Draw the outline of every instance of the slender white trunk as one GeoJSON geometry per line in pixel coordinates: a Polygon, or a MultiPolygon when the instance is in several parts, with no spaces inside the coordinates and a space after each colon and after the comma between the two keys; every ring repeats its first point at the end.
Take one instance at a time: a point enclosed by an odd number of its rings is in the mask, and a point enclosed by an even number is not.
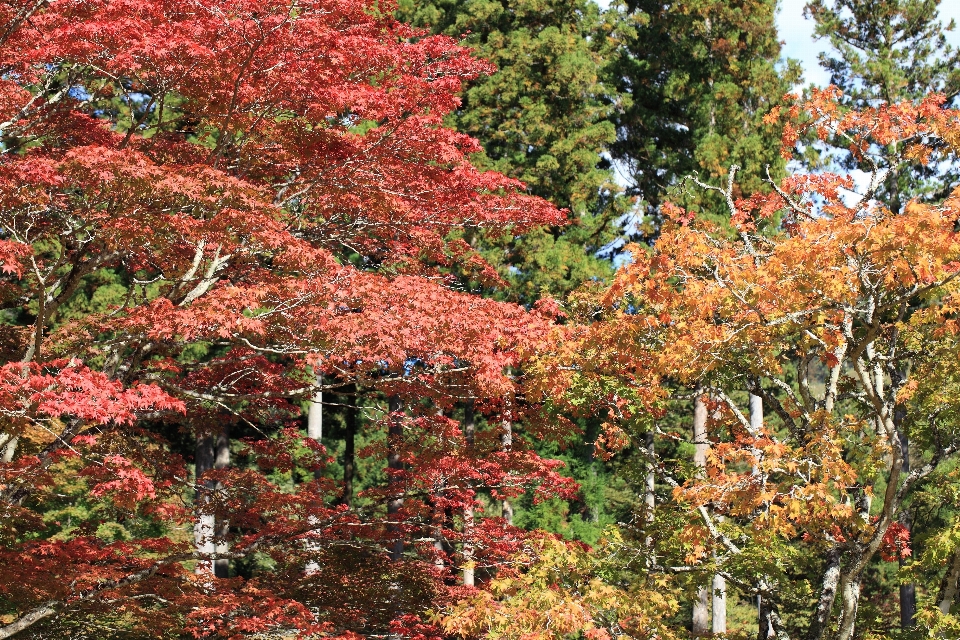
{"type": "Polygon", "coordinates": [[[323,378],[322,374],[317,374],[316,378],[316,382],[318,389],[313,396],[309,404],[307,429],[308,437],[319,442],[322,438],[323,432],[323,411],[322,407],[323,399],[323,393],[320,388],[323,383],[323,378]]]}
{"type": "MultiPolygon", "coordinates": [[[[215,551],[218,557],[214,560],[214,573],[216,577],[221,578],[229,577],[229,559],[220,556],[229,552],[228,534],[229,530],[229,522],[224,520],[215,523],[217,537],[215,551]]],[[[230,466],[229,430],[225,427],[217,437],[215,460],[214,465],[216,469],[224,469],[230,466]]],[[[223,486],[218,483],[215,489],[219,492],[223,492],[223,486]]]]}
{"type": "MultiPolygon", "coordinates": [[[[463,515],[464,521],[463,535],[464,539],[462,551],[463,559],[463,585],[471,587],[475,585],[475,568],[473,538],[474,532],[474,508],[472,503],[468,503],[464,507],[463,515]]],[[[464,410],[464,417],[463,428],[466,451],[471,454],[475,439],[475,419],[473,401],[467,401],[464,410]]]]}
{"type": "Polygon", "coordinates": [[[758,432],[762,429],[764,416],[763,415],[763,403],[761,397],[750,393],[749,401],[750,403],[750,422],[751,430],[758,432]]]}
{"type": "MultiPolygon", "coordinates": [[[[655,487],[655,469],[654,464],[656,451],[655,453],[654,433],[651,430],[647,435],[647,447],[649,459],[649,466],[645,481],[645,489],[644,500],[646,511],[645,519],[648,524],[653,524],[655,517],[656,504],[655,487]]],[[[653,535],[648,535],[646,539],[646,543],[648,558],[648,566],[653,567],[656,563],[656,559],[653,546],[654,540],[653,535]]]]}
{"type": "Polygon", "coordinates": [[[196,563],[195,572],[198,575],[214,575],[214,564],[212,559],[216,553],[215,536],[216,523],[214,515],[210,514],[200,514],[197,518],[194,524],[194,532],[196,548],[201,557],[196,563]]]}
{"type": "Polygon", "coordinates": [[[195,569],[197,575],[214,576],[214,570],[213,559],[216,551],[215,542],[216,524],[214,514],[208,512],[211,499],[210,491],[214,488],[200,478],[213,467],[215,457],[213,437],[205,436],[197,440],[195,459],[196,491],[195,506],[198,512],[194,525],[195,544],[200,557],[197,562],[195,569]]]}
{"type": "MultiPolygon", "coordinates": [[[[512,405],[509,396],[505,400],[505,407],[502,422],[501,444],[503,452],[509,452],[512,448],[512,405]]],[[[508,524],[512,525],[514,517],[514,510],[509,500],[505,499],[502,502],[502,514],[508,524]]]]}
{"type": "Polygon", "coordinates": [[[693,604],[692,617],[692,631],[694,635],[707,635],[710,631],[709,601],[710,599],[709,590],[705,585],[698,588],[693,604]]]}
{"type": "MultiPolygon", "coordinates": [[[[694,405],[693,439],[695,448],[694,463],[698,469],[697,473],[701,475],[706,464],[707,453],[709,449],[706,426],[708,412],[699,392],[694,405]]],[[[693,603],[692,618],[692,631],[694,635],[703,635],[709,633],[710,629],[709,602],[710,598],[708,586],[702,585],[698,589],[693,603]]]]}
{"type": "Polygon", "coordinates": [[[230,549],[226,538],[230,524],[225,521],[218,522],[215,514],[211,512],[209,505],[215,499],[216,493],[224,489],[220,483],[208,480],[201,480],[201,476],[212,469],[224,469],[230,465],[229,440],[229,433],[226,426],[218,435],[199,438],[196,447],[195,470],[197,481],[196,507],[198,511],[194,525],[194,534],[197,551],[201,554],[195,569],[196,574],[223,577],[229,577],[229,560],[224,558],[217,559],[217,554],[226,552],[230,549]]]}
{"type": "Polygon", "coordinates": [[[715,574],[713,578],[712,593],[712,623],[711,627],[714,634],[719,634],[726,633],[727,629],[726,610],[726,582],[724,577],[719,574],[715,574]]]}

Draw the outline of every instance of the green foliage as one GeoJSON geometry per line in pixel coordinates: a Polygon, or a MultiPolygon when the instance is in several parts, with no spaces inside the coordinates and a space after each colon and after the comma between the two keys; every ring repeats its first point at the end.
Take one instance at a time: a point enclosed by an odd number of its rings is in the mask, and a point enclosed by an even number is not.
{"type": "MultiPolygon", "coordinates": [[[[735,163],[742,168],[741,187],[744,194],[762,190],[768,164],[774,179],[783,174],[785,165],[778,152],[780,131],[761,122],[764,116],[782,100],[800,74],[796,63],[782,63],[775,21],[776,0],[684,0],[670,4],[652,0],[628,0],[614,5],[620,17],[611,36],[620,44],[609,73],[621,93],[628,96],[616,113],[618,138],[610,153],[628,169],[631,184],[628,192],[640,198],[639,207],[646,216],[637,229],[639,236],[656,236],[661,220],[657,209],[667,196],[685,206],[693,206],[683,195],[670,192],[685,176],[698,172],[702,179],[718,183],[735,163]]],[[[694,208],[716,213],[724,210],[718,198],[711,197],[694,208]]]]}
{"type": "Polygon", "coordinates": [[[610,119],[609,89],[603,83],[599,72],[610,53],[610,41],[602,36],[607,26],[596,4],[587,0],[564,1],[552,0],[434,0],[426,2],[401,1],[398,17],[419,26],[429,26],[434,32],[464,38],[464,43],[475,48],[478,56],[497,64],[498,73],[475,82],[464,92],[462,108],[450,116],[449,124],[481,141],[485,152],[474,160],[482,167],[496,170],[524,181],[532,193],[579,212],[592,205],[600,188],[611,179],[608,170],[600,166],[600,151],[616,137],[610,119]]]}
{"type": "Polygon", "coordinates": [[[821,65],[831,74],[831,82],[842,90],[847,101],[857,108],[875,104],[879,100],[890,102],[919,98],[929,93],[940,92],[952,99],[960,90],[960,51],[947,44],[945,32],[954,28],[953,21],[945,27],[938,17],[939,0],[814,0],[806,6],[805,13],[814,20],[816,37],[827,39],[834,51],[820,54],[821,65]]]}
{"type": "MultiPolygon", "coordinates": [[[[952,102],[960,91],[960,51],[946,43],[946,32],[955,28],[953,22],[945,26],[939,18],[938,9],[941,0],[815,0],[808,3],[804,12],[814,20],[816,37],[828,40],[833,51],[819,55],[821,64],[830,74],[831,82],[843,91],[842,102],[846,107],[860,109],[886,102],[916,101],[931,93],[941,93],[952,102]]],[[[849,141],[836,140],[832,149],[810,147],[805,159],[810,168],[818,169],[836,162],[846,169],[858,169],[870,172],[889,166],[875,196],[896,212],[910,199],[942,200],[956,181],[957,171],[943,167],[938,156],[922,162],[910,155],[910,141],[893,143],[867,157],[857,157],[847,152],[849,141]]]]}
{"type": "Polygon", "coordinates": [[[603,69],[613,54],[611,15],[603,15],[595,3],[588,0],[431,0],[424,2],[400,0],[397,17],[435,32],[461,38],[481,57],[495,63],[499,72],[472,82],[462,96],[463,106],[447,118],[447,124],[480,140],[484,150],[472,160],[481,168],[495,170],[523,181],[530,192],[569,210],[569,226],[563,229],[539,229],[522,236],[467,236],[510,285],[496,296],[529,303],[541,297],[562,297],[586,280],[610,277],[610,265],[594,254],[615,237],[614,222],[624,211],[609,165],[601,154],[616,138],[611,116],[617,99],[603,79],[603,69]]]}

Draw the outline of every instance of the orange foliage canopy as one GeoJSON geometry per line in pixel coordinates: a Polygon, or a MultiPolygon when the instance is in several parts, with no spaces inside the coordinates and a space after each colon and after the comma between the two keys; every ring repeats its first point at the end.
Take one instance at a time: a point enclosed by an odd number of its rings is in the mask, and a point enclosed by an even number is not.
{"type": "MultiPolygon", "coordinates": [[[[851,177],[825,173],[794,175],[749,198],[734,198],[735,166],[724,186],[697,184],[723,194],[731,224],[721,229],[676,207],[667,207],[668,222],[654,248],[631,247],[632,259],[593,310],[601,320],[572,331],[578,342],[540,360],[543,393],[558,393],[571,410],[587,405],[607,411],[607,433],[601,440],[615,449],[633,440],[646,450],[645,434],[655,432],[664,444],[689,439],[688,429],[671,427],[669,411],[698,396],[710,405],[709,448],[704,473],[694,473],[653,455],[650,467],[673,488],[673,498],[689,524],[678,536],[660,531],[664,554],[681,564],[704,563],[722,571],[744,591],[778,602],[794,554],[784,543],[799,544],[815,557],[838,558],[839,576],[824,574],[824,583],[811,586],[822,598],[817,616],[830,616],[834,594],[841,593],[840,637],[850,638],[863,569],[877,551],[891,558],[910,553],[898,522],[905,497],[960,446],[954,415],[960,359],[960,233],[960,188],[938,204],[911,202],[901,211],[890,211],[874,197],[885,173],[957,153],[960,115],[935,95],[917,104],[884,105],[861,112],[842,112],[832,90],[816,93],[810,102],[769,118],[786,118],[785,149],[811,133],[834,143],[839,140],[875,167],[872,182],[856,194],[851,177]],[[906,437],[921,451],[935,452],[919,467],[904,471],[906,437]],[[767,419],[760,425],[750,420],[746,391],[761,397],[767,419]]],[[[826,618],[812,622],[815,631],[826,624],[826,618]]]]}

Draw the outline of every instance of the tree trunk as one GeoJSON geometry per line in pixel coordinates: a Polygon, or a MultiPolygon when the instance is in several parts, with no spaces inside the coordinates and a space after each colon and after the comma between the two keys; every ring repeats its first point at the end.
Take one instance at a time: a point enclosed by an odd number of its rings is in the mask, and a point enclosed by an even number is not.
{"type": "Polygon", "coordinates": [[[10,463],[13,459],[18,445],[19,439],[17,436],[9,437],[9,435],[4,444],[2,451],[2,456],[0,456],[0,460],[5,463],[10,463]]]}
{"type": "Polygon", "coordinates": [[[710,631],[709,600],[709,588],[702,586],[698,588],[693,604],[692,615],[692,633],[696,636],[707,635],[710,631]]]}
{"type": "Polygon", "coordinates": [[[841,554],[839,549],[833,547],[827,554],[827,563],[822,582],[821,591],[817,607],[811,620],[807,636],[807,640],[821,640],[827,630],[830,617],[836,597],[840,574],[840,562],[841,554]]]}
{"type": "Polygon", "coordinates": [[[726,612],[726,582],[724,577],[719,574],[715,574],[713,578],[712,593],[712,622],[711,629],[714,634],[721,634],[726,633],[727,629],[726,612]]]}
{"type": "Polygon", "coordinates": [[[197,484],[195,502],[198,513],[194,527],[195,542],[197,550],[202,556],[197,562],[195,569],[196,575],[208,575],[214,572],[212,559],[215,553],[215,516],[211,513],[206,513],[205,505],[209,503],[211,487],[200,479],[205,472],[213,468],[215,460],[215,439],[211,436],[205,436],[197,440],[195,458],[195,472],[197,484]]]}
{"type": "Polygon", "coordinates": [[[308,437],[317,441],[321,441],[323,433],[323,410],[322,406],[323,398],[323,392],[319,388],[323,383],[323,376],[321,372],[316,375],[316,382],[318,389],[311,399],[308,412],[308,422],[307,429],[308,437]]]}
{"type": "Polygon", "coordinates": [[[960,580],[960,549],[957,549],[954,553],[945,575],[941,583],[937,598],[938,607],[943,614],[949,614],[955,600],[958,589],[958,580],[960,580]]]}
{"type": "Polygon", "coordinates": [[[216,492],[222,490],[222,485],[214,481],[200,481],[201,476],[209,470],[226,468],[230,464],[229,441],[229,430],[225,426],[222,431],[215,436],[205,436],[197,440],[195,462],[195,472],[197,480],[197,492],[195,502],[199,512],[194,527],[195,543],[198,551],[205,558],[198,560],[195,571],[198,575],[211,574],[218,578],[229,577],[229,559],[216,559],[217,552],[223,553],[229,549],[225,539],[230,524],[224,521],[218,522],[215,515],[206,511],[205,505],[209,504],[216,492]]]}
{"type": "MultiPolygon", "coordinates": [[[[229,522],[224,519],[216,522],[217,537],[215,550],[218,556],[214,561],[214,575],[219,578],[229,578],[229,571],[230,559],[222,558],[218,555],[229,553],[229,544],[227,538],[229,531],[229,522]]],[[[214,465],[215,469],[224,469],[230,466],[230,445],[229,428],[225,426],[218,435],[216,441],[216,448],[214,465]]],[[[216,491],[222,491],[223,486],[217,482],[216,491]]]]}
{"type": "MultiPolygon", "coordinates": [[[[706,459],[709,446],[706,429],[707,417],[707,408],[701,397],[701,392],[698,390],[694,408],[693,439],[695,447],[694,464],[698,469],[697,473],[702,475],[702,470],[706,464],[706,459]]],[[[697,635],[704,635],[710,632],[709,601],[709,589],[705,586],[700,586],[697,591],[692,610],[692,634],[697,635]]]]}
{"type": "Polygon", "coordinates": [[[843,580],[841,586],[841,605],[842,607],[838,640],[851,640],[854,634],[860,594],[860,575],[855,575],[843,580]]]}
{"type": "MultiPolygon", "coordinates": [[[[914,583],[900,584],[899,590],[900,600],[900,613],[901,629],[905,631],[911,629],[915,626],[916,606],[916,592],[914,583]]],[[[902,472],[909,475],[910,469],[909,440],[902,428],[902,423],[905,416],[905,409],[899,405],[895,410],[895,421],[898,428],[903,454],[903,465],[902,472]]],[[[912,534],[912,519],[908,510],[904,508],[899,521],[906,531],[908,535],[912,534]]],[[[898,561],[901,568],[906,564],[902,556],[898,561]]]]}
{"type": "Polygon", "coordinates": [[[759,619],[758,640],[789,640],[789,636],[785,628],[785,626],[774,603],[769,598],[758,595],[758,613],[759,619]]]}
{"type": "Polygon", "coordinates": [[[356,473],[355,464],[355,453],[356,435],[359,429],[359,410],[356,384],[352,384],[347,389],[348,394],[345,399],[347,405],[346,416],[346,427],[344,453],[343,491],[341,499],[342,503],[348,506],[352,505],[354,490],[353,486],[356,473]]]}
{"type": "MultiPolygon", "coordinates": [[[[646,444],[649,458],[648,469],[645,480],[645,489],[644,500],[646,512],[645,515],[645,520],[648,526],[654,522],[656,505],[655,488],[655,446],[654,433],[651,429],[646,435],[646,444]]],[[[656,558],[654,554],[654,539],[652,535],[646,536],[647,558],[647,563],[648,567],[652,567],[656,565],[656,558]]]]}
{"type": "MultiPolygon", "coordinates": [[[[464,539],[462,552],[463,558],[463,586],[475,586],[474,549],[473,545],[474,511],[472,503],[467,503],[464,507],[464,539]]],[[[468,400],[464,407],[464,414],[463,429],[465,444],[468,453],[472,453],[475,440],[475,418],[473,400],[468,400]]]]}
{"type": "MultiPolygon", "coordinates": [[[[510,398],[508,397],[505,401],[504,413],[502,421],[502,428],[501,441],[502,451],[507,452],[511,451],[512,447],[512,415],[510,398]]],[[[502,512],[503,516],[509,525],[513,525],[514,514],[514,510],[508,499],[502,500],[502,512]]]]}
{"type": "MultiPolygon", "coordinates": [[[[388,421],[388,470],[399,471],[403,468],[399,451],[402,445],[403,431],[402,417],[398,415],[401,409],[399,398],[390,397],[388,403],[389,416],[388,421]]],[[[392,473],[390,477],[391,492],[387,506],[388,520],[392,516],[396,517],[403,505],[403,491],[401,479],[392,473]]],[[[391,536],[390,556],[393,561],[397,561],[402,557],[404,546],[401,527],[395,521],[387,525],[391,536]]]]}
{"type": "Polygon", "coordinates": [[[749,399],[750,409],[750,417],[749,417],[751,429],[755,432],[761,431],[763,427],[763,421],[764,417],[763,412],[763,403],[761,397],[750,393],[749,399]]]}
{"type": "MultiPolygon", "coordinates": [[[[749,417],[750,429],[752,433],[756,434],[761,432],[763,427],[763,406],[761,397],[750,392],[749,397],[749,417]]],[[[769,607],[765,607],[763,599],[759,594],[757,597],[758,619],[758,638],[766,638],[771,636],[773,632],[772,624],[770,620],[769,607]]],[[[755,466],[751,471],[755,475],[759,472],[755,466]]]]}

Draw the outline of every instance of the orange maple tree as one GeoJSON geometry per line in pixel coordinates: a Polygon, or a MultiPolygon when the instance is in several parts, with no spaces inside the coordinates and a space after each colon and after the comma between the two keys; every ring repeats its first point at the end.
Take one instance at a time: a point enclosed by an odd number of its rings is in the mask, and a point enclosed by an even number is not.
{"type": "Polygon", "coordinates": [[[864,572],[876,555],[891,560],[910,555],[910,541],[898,519],[910,494],[955,456],[960,440],[955,421],[960,260],[960,190],[936,205],[912,201],[901,211],[889,211],[872,194],[894,163],[920,163],[954,157],[960,137],[960,113],[944,107],[942,97],[857,111],[842,110],[832,89],[769,119],[784,118],[787,153],[805,135],[846,142],[851,153],[874,165],[872,180],[859,194],[851,177],[826,173],[794,175],[749,198],[736,198],[736,166],[722,186],[689,178],[687,188],[717,192],[727,204],[730,226],[722,227],[668,205],[669,222],[653,248],[631,247],[632,259],[601,298],[583,297],[584,317],[595,321],[564,329],[566,338],[576,340],[540,360],[541,390],[574,411],[586,405],[609,415],[602,443],[612,452],[633,442],[668,493],[668,501],[641,526],[652,573],[722,575],[742,593],[760,599],[760,637],[789,637],[782,613],[805,571],[816,576],[807,584],[817,601],[812,610],[801,610],[810,640],[822,638],[832,626],[841,640],[853,638],[864,572]],[[676,462],[677,443],[689,441],[689,428],[671,423],[669,412],[698,398],[708,406],[708,450],[703,472],[676,462]],[[747,393],[762,398],[765,421],[750,415],[747,393]],[[893,158],[883,150],[891,148],[903,150],[893,158]]]}

